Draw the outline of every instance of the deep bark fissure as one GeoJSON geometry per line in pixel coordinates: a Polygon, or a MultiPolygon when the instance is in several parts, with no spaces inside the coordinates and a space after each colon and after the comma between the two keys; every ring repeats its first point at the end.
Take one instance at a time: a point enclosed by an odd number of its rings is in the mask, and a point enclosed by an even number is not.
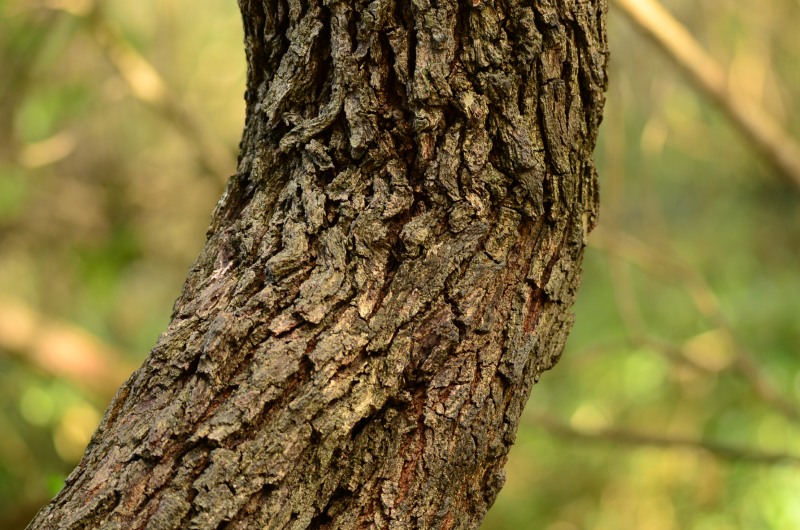
{"type": "Polygon", "coordinates": [[[255,528],[475,528],[502,485],[502,468],[532,383],[558,360],[568,330],[585,237],[596,221],[597,184],[591,156],[603,102],[606,51],[603,1],[531,6],[522,1],[388,0],[241,0],[248,67],[247,108],[238,169],[213,215],[205,248],[190,272],[168,328],[145,363],[122,387],[66,488],[36,518],[30,528],[236,529],[255,528]]]}

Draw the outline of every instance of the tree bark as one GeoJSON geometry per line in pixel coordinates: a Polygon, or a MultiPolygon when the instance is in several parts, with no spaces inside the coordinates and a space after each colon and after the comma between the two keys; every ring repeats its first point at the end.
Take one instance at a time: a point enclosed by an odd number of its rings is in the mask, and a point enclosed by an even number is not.
{"type": "Polygon", "coordinates": [[[597,215],[597,182],[592,157],[606,86],[605,0],[528,1],[516,0],[241,0],[248,65],[246,122],[238,167],[213,215],[206,246],[190,272],[168,328],[142,367],[118,391],[81,461],[56,498],[40,512],[28,528],[43,529],[464,528],[477,528],[503,483],[503,467],[532,384],[558,360],[570,326],[584,243],[597,215]]]}

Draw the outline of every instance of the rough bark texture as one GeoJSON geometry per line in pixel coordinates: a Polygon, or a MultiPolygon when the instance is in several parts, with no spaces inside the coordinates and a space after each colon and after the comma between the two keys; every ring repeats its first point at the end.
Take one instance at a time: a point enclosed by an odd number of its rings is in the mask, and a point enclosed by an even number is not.
{"type": "Polygon", "coordinates": [[[213,216],[206,246],[189,275],[170,324],[145,363],[118,392],[82,460],[60,493],[28,528],[46,529],[461,528],[476,528],[503,484],[503,465],[532,384],[558,359],[569,329],[584,242],[597,213],[597,185],[592,156],[606,81],[605,0],[438,0],[241,0],[248,64],[247,116],[238,169],[213,216]]]}

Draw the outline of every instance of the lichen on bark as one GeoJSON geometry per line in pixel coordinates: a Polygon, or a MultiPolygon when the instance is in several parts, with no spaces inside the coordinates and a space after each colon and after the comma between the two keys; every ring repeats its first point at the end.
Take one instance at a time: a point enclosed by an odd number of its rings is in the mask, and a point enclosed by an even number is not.
{"type": "Polygon", "coordinates": [[[220,529],[273,528],[476,528],[503,484],[502,468],[533,382],[557,361],[569,330],[585,240],[597,216],[597,181],[592,156],[606,88],[605,1],[437,0],[241,0],[248,66],[246,119],[238,167],[212,217],[207,244],[189,274],[169,326],[141,368],[119,390],[81,461],[59,494],[28,528],[220,529]]]}

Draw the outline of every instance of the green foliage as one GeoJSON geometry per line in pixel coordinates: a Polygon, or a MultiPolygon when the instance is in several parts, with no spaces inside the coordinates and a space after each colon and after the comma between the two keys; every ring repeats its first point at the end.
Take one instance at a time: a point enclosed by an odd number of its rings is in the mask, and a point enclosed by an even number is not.
{"type": "Polygon", "coordinates": [[[47,489],[51,496],[55,496],[62,488],[66,479],[66,475],[62,474],[52,473],[47,475],[45,480],[47,489]]]}

